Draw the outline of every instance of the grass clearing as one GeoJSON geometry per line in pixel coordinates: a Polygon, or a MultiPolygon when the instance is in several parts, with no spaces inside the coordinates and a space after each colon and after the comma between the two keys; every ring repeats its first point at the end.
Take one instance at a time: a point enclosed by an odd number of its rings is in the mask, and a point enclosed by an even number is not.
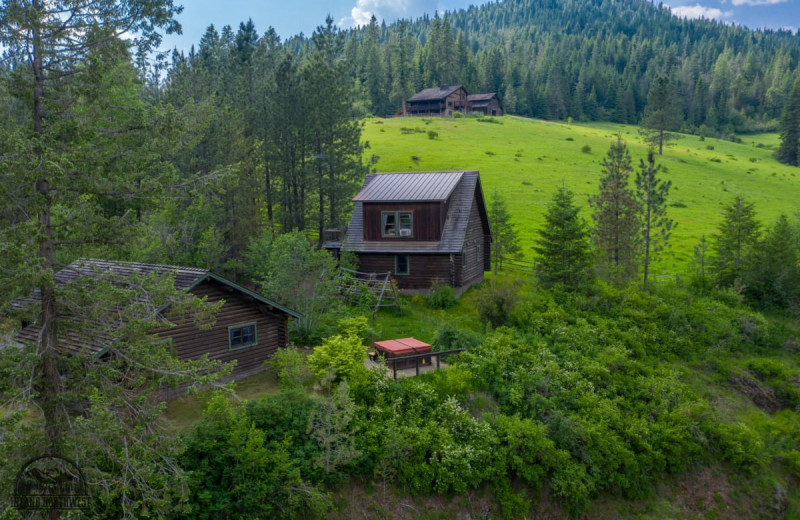
{"type": "MultiPolygon", "coordinates": [[[[507,200],[512,219],[518,228],[525,258],[532,259],[534,254],[532,247],[548,203],[556,189],[563,183],[574,192],[585,219],[591,220],[587,197],[597,191],[603,159],[617,133],[627,142],[635,168],[646,155],[647,148],[638,133],[638,127],[608,123],[571,124],[506,116],[495,120],[496,124],[482,124],[477,118],[412,118],[370,119],[365,121],[364,137],[370,144],[369,154],[379,157],[376,167],[379,172],[408,171],[479,170],[485,196],[497,189],[507,200]],[[423,133],[403,133],[402,128],[422,126],[437,133],[437,139],[431,140],[423,133]]],[[[743,135],[741,143],[689,135],[667,143],[663,156],[656,159],[665,171],[664,177],[672,181],[669,214],[678,224],[672,235],[671,249],[663,254],[653,274],[686,272],[694,247],[701,236],[713,234],[721,218],[721,208],[739,193],[755,203],[760,222],[770,226],[781,213],[795,214],[800,196],[800,169],[780,164],[771,156],[778,143],[778,134],[743,135]]]]}

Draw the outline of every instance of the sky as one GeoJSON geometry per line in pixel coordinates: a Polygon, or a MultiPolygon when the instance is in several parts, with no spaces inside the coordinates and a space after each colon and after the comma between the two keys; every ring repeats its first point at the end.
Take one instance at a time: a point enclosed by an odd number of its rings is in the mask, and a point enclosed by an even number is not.
{"type": "MultiPolygon", "coordinates": [[[[213,23],[218,30],[229,24],[236,30],[240,22],[252,18],[258,32],[262,35],[271,25],[283,39],[302,33],[309,37],[316,27],[324,23],[328,13],[341,28],[367,24],[371,15],[390,23],[399,18],[415,18],[427,13],[431,15],[437,10],[441,12],[467,7],[473,3],[483,3],[478,0],[367,0],[233,0],[183,0],[184,11],[177,17],[183,28],[183,35],[166,35],[161,49],[177,49],[187,51],[192,44],[197,44],[208,26],[213,23]]],[[[797,31],[800,26],[800,0],[662,0],[676,15],[692,18],[704,17],[754,28],[787,29],[797,31]]]]}

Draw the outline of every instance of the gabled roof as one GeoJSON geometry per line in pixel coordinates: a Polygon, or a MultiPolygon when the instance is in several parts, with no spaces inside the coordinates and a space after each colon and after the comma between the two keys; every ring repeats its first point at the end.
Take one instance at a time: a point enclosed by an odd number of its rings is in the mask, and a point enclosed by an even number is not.
{"type": "MultiPolygon", "coordinates": [[[[478,171],[462,171],[460,172],[412,172],[385,174],[367,174],[361,193],[376,182],[382,182],[381,176],[404,176],[405,182],[412,184],[420,175],[449,173],[457,175],[458,181],[448,197],[447,212],[440,241],[416,241],[412,240],[364,241],[363,200],[357,200],[344,241],[343,250],[362,253],[408,253],[433,254],[460,253],[464,246],[473,200],[477,201],[485,234],[490,233],[478,171]]],[[[417,202],[421,200],[406,199],[402,202],[417,202]]]]}
{"type": "Polygon", "coordinates": [[[468,101],[472,102],[485,101],[489,101],[492,99],[497,97],[497,93],[483,93],[479,94],[471,94],[467,96],[468,101]]]}
{"type": "Polygon", "coordinates": [[[441,100],[445,98],[463,87],[460,84],[455,86],[443,86],[424,89],[407,100],[407,102],[441,100]]]}
{"type": "MultiPolygon", "coordinates": [[[[97,278],[107,277],[111,281],[129,278],[135,274],[145,276],[155,273],[164,274],[175,273],[174,287],[177,291],[188,292],[204,282],[213,280],[261,303],[297,318],[299,314],[252,291],[238,285],[206,269],[177,266],[91,259],[79,259],[69,265],[55,274],[54,279],[57,286],[62,286],[86,277],[97,278]]],[[[98,329],[91,339],[85,337],[77,331],[70,331],[59,336],[59,344],[66,350],[74,353],[83,352],[87,349],[99,353],[109,344],[109,332],[98,329]]],[[[23,328],[17,336],[18,341],[33,342],[39,341],[40,327],[34,324],[23,328]]],[[[12,304],[13,309],[21,309],[27,306],[41,301],[41,293],[37,288],[29,297],[16,299],[12,304]]],[[[166,306],[150,309],[153,314],[158,314],[165,310],[166,306]]]]}
{"type": "Polygon", "coordinates": [[[352,200],[356,202],[401,202],[416,201],[423,202],[447,200],[461,179],[464,172],[409,172],[405,173],[385,173],[373,176],[370,183],[365,183],[362,189],[352,200]]]}

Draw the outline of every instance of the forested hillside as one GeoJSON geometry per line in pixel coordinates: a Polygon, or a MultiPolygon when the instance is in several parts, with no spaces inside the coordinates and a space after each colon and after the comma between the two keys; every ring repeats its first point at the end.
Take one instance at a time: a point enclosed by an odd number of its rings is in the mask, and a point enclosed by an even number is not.
{"type": "Polygon", "coordinates": [[[346,54],[353,65],[350,73],[359,79],[374,115],[390,115],[399,109],[403,98],[422,88],[443,84],[464,84],[469,92],[497,91],[509,112],[546,119],[607,120],[626,123],[639,123],[654,79],[662,75],[669,78],[688,130],[728,134],[771,126],[782,110],[798,66],[800,37],[789,32],[756,31],[706,20],[684,20],[671,15],[669,8],[638,0],[514,0],[484,5],[415,21],[383,25],[374,24],[350,33],[346,54]]]}

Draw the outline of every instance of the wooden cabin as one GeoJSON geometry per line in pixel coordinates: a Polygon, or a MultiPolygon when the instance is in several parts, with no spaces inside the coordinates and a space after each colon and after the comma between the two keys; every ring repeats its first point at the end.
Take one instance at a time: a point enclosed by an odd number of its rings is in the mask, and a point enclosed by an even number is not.
{"type": "MultiPolygon", "coordinates": [[[[96,260],[77,260],[55,275],[56,284],[61,285],[105,277],[112,282],[129,278],[135,274],[144,276],[154,273],[175,273],[175,290],[191,293],[198,297],[205,297],[209,303],[224,302],[211,329],[201,330],[192,322],[171,314],[169,308],[151,310],[161,315],[177,325],[154,332],[157,337],[169,342],[175,354],[182,359],[197,359],[207,353],[212,360],[226,362],[237,361],[232,377],[236,379],[258,372],[276,350],[288,345],[288,320],[290,316],[298,318],[298,314],[280,305],[205,269],[150,264],[96,260]]],[[[101,330],[94,330],[84,324],[73,324],[72,331],[65,331],[59,335],[59,348],[74,354],[90,355],[99,360],[113,351],[113,341],[101,330]],[[81,329],[88,329],[89,334],[80,334],[81,329]]],[[[25,326],[16,337],[19,342],[34,343],[39,340],[40,327],[34,323],[25,326]]],[[[16,308],[38,303],[41,297],[35,293],[29,298],[20,298],[13,303],[16,308]]]]}
{"type": "Polygon", "coordinates": [[[467,92],[462,85],[450,86],[445,85],[435,88],[428,88],[419,92],[407,100],[405,104],[405,114],[411,116],[452,116],[454,112],[466,113],[468,111],[467,92]]]}
{"type": "Polygon", "coordinates": [[[454,171],[450,172],[416,172],[368,174],[361,190],[353,199],[355,206],[342,246],[344,250],[357,254],[360,272],[391,273],[401,290],[422,290],[430,288],[434,281],[453,286],[459,293],[482,280],[490,265],[491,233],[478,171],[454,171]]]}
{"type": "Polygon", "coordinates": [[[479,113],[488,116],[502,116],[504,113],[501,103],[496,93],[484,93],[482,94],[476,94],[468,95],[468,109],[470,113],[479,113]]]}

